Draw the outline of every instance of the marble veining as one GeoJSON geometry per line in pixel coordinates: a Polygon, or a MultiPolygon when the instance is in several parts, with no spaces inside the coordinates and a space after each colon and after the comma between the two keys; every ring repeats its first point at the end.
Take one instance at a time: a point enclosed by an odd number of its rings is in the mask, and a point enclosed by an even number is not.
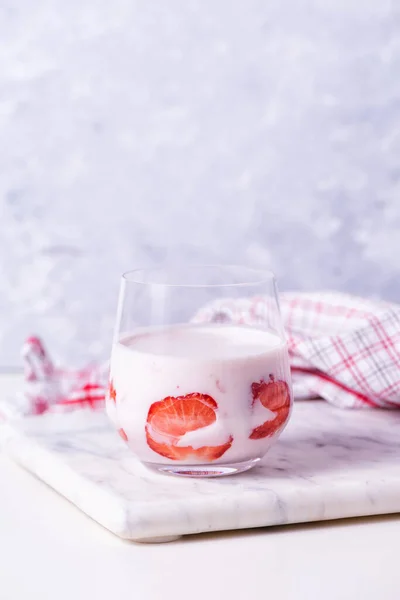
{"type": "Polygon", "coordinates": [[[116,434],[103,413],[81,410],[62,415],[56,414],[26,418],[2,425],[0,432],[2,445],[8,454],[59,492],[99,523],[121,537],[138,541],[169,541],[180,535],[210,531],[246,528],[396,512],[400,511],[400,413],[392,411],[346,411],[335,408],[321,401],[297,401],[291,421],[279,440],[259,466],[244,474],[218,479],[181,479],[154,473],[137,461],[116,434]]]}

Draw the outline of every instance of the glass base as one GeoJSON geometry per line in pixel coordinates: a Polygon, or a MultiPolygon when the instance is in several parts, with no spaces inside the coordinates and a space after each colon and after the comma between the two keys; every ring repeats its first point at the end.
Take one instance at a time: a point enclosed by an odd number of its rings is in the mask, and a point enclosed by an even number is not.
{"type": "Polygon", "coordinates": [[[168,543],[173,542],[181,538],[183,536],[179,535],[172,535],[170,536],[154,537],[137,539],[133,539],[133,542],[147,544],[145,543],[153,544],[168,543]]]}
{"type": "Polygon", "coordinates": [[[185,477],[206,478],[232,475],[247,471],[255,466],[262,459],[258,458],[238,463],[224,464],[207,464],[203,465],[199,464],[189,465],[182,465],[150,463],[142,463],[147,467],[151,469],[164,474],[185,477]]]}

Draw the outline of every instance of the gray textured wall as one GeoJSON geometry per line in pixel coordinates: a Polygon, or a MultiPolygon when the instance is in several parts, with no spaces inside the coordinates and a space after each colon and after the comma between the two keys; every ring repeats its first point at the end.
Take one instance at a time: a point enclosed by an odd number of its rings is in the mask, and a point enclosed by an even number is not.
{"type": "Polygon", "coordinates": [[[277,272],[282,289],[334,288],[399,300],[400,145],[400,3],[377,0],[271,0],[113,0],[0,0],[0,365],[17,364],[19,345],[27,332],[40,332],[58,356],[75,362],[102,354],[109,347],[120,271],[179,255],[194,261],[238,261],[270,266],[277,272]]]}

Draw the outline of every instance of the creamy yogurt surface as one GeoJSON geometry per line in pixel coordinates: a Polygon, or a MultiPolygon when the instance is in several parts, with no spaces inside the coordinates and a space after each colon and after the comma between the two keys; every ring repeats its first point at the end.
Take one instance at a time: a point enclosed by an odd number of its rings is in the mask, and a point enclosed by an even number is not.
{"type": "Polygon", "coordinates": [[[289,364],[286,343],[273,333],[259,329],[242,326],[220,325],[185,325],[158,329],[151,329],[122,337],[112,348],[110,393],[107,402],[107,411],[128,444],[141,460],[151,463],[165,463],[178,462],[187,464],[241,462],[263,455],[288,419],[291,401],[289,364]]]}

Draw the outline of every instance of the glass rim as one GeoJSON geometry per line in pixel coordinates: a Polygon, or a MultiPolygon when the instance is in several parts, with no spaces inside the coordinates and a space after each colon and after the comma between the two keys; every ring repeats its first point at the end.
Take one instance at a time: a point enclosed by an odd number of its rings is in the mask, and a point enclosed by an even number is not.
{"type": "Polygon", "coordinates": [[[276,276],[272,270],[240,264],[228,263],[209,263],[169,263],[164,265],[137,268],[123,272],[121,277],[122,281],[139,285],[148,286],[157,286],[179,288],[217,288],[222,287],[227,288],[257,286],[273,282],[276,283],[276,276]],[[195,270],[208,269],[216,271],[219,270],[226,273],[238,271],[244,273],[251,274],[254,278],[237,282],[207,283],[162,282],[149,280],[149,279],[144,280],[140,278],[140,274],[147,274],[153,272],[165,272],[172,271],[175,269],[182,269],[195,270]]]}

